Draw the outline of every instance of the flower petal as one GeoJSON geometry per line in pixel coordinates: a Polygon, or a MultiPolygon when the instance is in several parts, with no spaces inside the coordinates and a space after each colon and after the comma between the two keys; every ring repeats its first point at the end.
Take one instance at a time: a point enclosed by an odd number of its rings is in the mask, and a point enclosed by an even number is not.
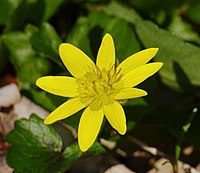
{"type": "Polygon", "coordinates": [[[80,148],[84,153],[94,142],[100,130],[101,125],[103,120],[104,115],[102,109],[98,110],[93,110],[89,107],[87,107],[84,111],[81,117],[78,129],[78,140],[80,148]]]}
{"type": "Polygon", "coordinates": [[[141,97],[147,95],[147,92],[141,89],[135,88],[124,88],[120,90],[119,90],[115,96],[113,97],[117,100],[120,100],[134,98],[141,97]]]}
{"type": "Polygon", "coordinates": [[[113,103],[109,104],[103,106],[103,111],[107,119],[113,128],[117,130],[121,135],[122,133],[122,135],[126,133],[126,119],[124,111],[121,105],[118,101],[114,101],[113,103]]]}
{"type": "Polygon", "coordinates": [[[146,49],[136,53],[132,55],[127,58],[120,64],[119,65],[117,68],[120,68],[122,73],[124,74],[129,72],[134,69],[145,64],[149,61],[155,56],[159,49],[157,48],[148,48],[150,49],[146,49]]]}
{"type": "Polygon", "coordinates": [[[153,63],[149,63],[145,65],[139,67],[125,74],[121,77],[120,81],[113,84],[113,87],[117,89],[124,88],[133,87],[144,81],[146,79],[156,73],[163,65],[163,63],[159,62],[155,62],[153,63]]]}
{"type": "Polygon", "coordinates": [[[115,49],[113,40],[111,35],[110,34],[106,34],[103,38],[102,42],[99,49],[97,57],[96,64],[101,70],[104,68],[107,70],[111,68],[115,63],[115,49]]]}
{"type": "Polygon", "coordinates": [[[68,100],[60,106],[47,116],[47,117],[44,122],[46,124],[51,124],[59,120],[64,119],[70,116],[84,108],[89,105],[89,102],[84,102],[80,99],[82,98],[73,98],[68,100]]]}
{"type": "Polygon", "coordinates": [[[86,72],[91,70],[91,69],[95,68],[95,65],[91,59],[83,52],[78,48],[72,45],[67,43],[64,43],[60,45],[59,49],[59,53],[62,60],[64,64],[70,73],[75,77],[79,77],[84,76],[86,72]]]}
{"type": "Polygon", "coordinates": [[[78,86],[76,82],[75,78],[63,76],[45,76],[40,78],[36,81],[36,85],[42,89],[50,93],[61,96],[68,97],[73,97],[78,95],[78,86]]]}

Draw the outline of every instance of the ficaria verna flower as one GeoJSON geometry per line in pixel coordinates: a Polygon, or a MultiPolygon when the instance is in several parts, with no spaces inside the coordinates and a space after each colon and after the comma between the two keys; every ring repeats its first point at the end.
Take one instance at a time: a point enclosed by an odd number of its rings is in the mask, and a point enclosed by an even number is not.
{"type": "Polygon", "coordinates": [[[70,97],[68,100],[48,115],[44,122],[46,124],[51,124],[59,120],[64,119],[74,114],[84,108],[84,110],[79,123],[78,132],[78,142],[81,150],[86,151],[94,142],[100,130],[104,115],[113,128],[117,130],[122,135],[126,133],[126,119],[124,111],[121,105],[121,101],[133,98],[141,97],[147,95],[146,91],[134,87],[158,71],[162,67],[163,63],[159,62],[155,62],[146,64],[149,60],[153,58],[157,52],[159,48],[152,48],[146,49],[130,56],[117,66],[116,63],[114,43],[111,34],[106,34],[103,39],[98,52],[96,62],[96,66],[93,62],[86,54],[76,47],[71,44],[65,43],[61,44],[59,48],[59,54],[64,64],[73,77],[63,76],[48,76],[39,78],[36,83],[40,88],[53,94],[66,97],[70,97]]]}

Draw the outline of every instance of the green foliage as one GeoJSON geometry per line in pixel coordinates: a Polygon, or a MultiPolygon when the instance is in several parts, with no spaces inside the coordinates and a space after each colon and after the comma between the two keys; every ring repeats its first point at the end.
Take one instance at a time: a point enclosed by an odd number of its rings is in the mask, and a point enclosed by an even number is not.
{"type": "Polygon", "coordinates": [[[26,88],[28,89],[32,83],[33,84],[40,75],[41,74],[45,74],[49,72],[50,65],[49,62],[44,59],[43,59],[36,55],[31,46],[28,37],[23,33],[18,32],[14,32],[8,34],[3,37],[3,40],[5,44],[8,48],[11,54],[11,60],[15,65],[16,69],[18,73],[18,78],[22,81],[21,85],[22,88],[26,88]],[[46,65],[44,68],[43,65],[41,65],[45,63],[46,65]]]}
{"type": "Polygon", "coordinates": [[[46,23],[42,23],[40,27],[41,28],[38,28],[32,25],[27,25],[25,29],[25,31],[29,37],[30,42],[32,47],[37,53],[44,54],[45,56],[50,58],[55,61],[57,60],[57,63],[60,64],[60,62],[58,58],[58,47],[61,43],[61,39],[60,38],[57,34],[55,30],[50,24],[46,23]]]}
{"type": "MultiPolygon", "coordinates": [[[[19,0],[14,2],[14,0],[12,0],[8,9],[12,15],[11,14],[9,15],[8,13],[6,24],[6,31],[9,31],[15,29],[22,29],[28,21],[38,25],[49,19],[58,9],[58,7],[65,1],[63,0],[56,0],[58,1],[50,0],[19,0]]],[[[5,12],[6,8],[1,11],[5,12]]]]}
{"type": "Polygon", "coordinates": [[[193,120],[197,114],[198,109],[196,108],[194,108],[191,115],[189,117],[187,121],[182,127],[181,134],[179,136],[178,141],[176,147],[175,153],[175,157],[176,161],[178,161],[180,157],[181,151],[181,146],[183,142],[184,136],[188,131],[190,128],[193,120]]]}
{"type": "MultiPolygon", "coordinates": [[[[74,143],[68,146],[64,149],[62,147],[62,142],[60,136],[56,132],[52,126],[48,126],[44,124],[42,119],[35,115],[31,115],[29,119],[23,119],[16,121],[15,125],[15,129],[8,134],[5,138],[8,143],[12,144],[7,155],[7,161],[10,166],[14,169],[16,173],[22,173],[26,172],[33,173],[37,172],[38,173],[47,173],[51,172],[52,173],[63,172],[70,168],[76,160],[80,158],[83,154],[79,148],[77,142],[74,143]],[[26,162],[26,164],[23,163],[26,162]]],[[[96,154],[104,152],[103,148],[97,141],[86,154],[96,154]]]]}
{"type": "MultiPolygon", "coordinates": [[[[26,90],[26,94],[30,97],[36,102],[43,106],[47,109],[51,111],[57,106],[63,102],[63,98],[57,98],[54,96],[50,96],[50,94],[47,94],[42,91],[40,92],[36,91],[35,86],[35,81],[41,76],[49,74],[53,72],[60,72],[63,67],[58,55],[58,47],[61,42],[61,40],[54,29],[51,25],[47,23],[43,23],[39,28],[35,26],[29,24],[26,26],[24,31],[18,32],[20,31],[15,31],[7,33],[2,36],[2,43],[7,49],[7,51],[10,56],[10,60],[15,68],[17,73],[17,77],[20,82],[20,87],[22,90],[26,90]]],[[[3,60],[3,53],[1,56],[3,60]]]]}
{"type": "Polygon", "coordinates": [[[12,16],[18,5],[20,4],[21,0],[1,0],[0,3],[0,25],[6,25],[12,16]]]}
{"type": "Polygon", "coordinates": [[[59,136],[51,126],[46,126],[41,119],[34,115],[32,115],[29,120],[24,119],[17,121],[15,125],[15,129],[8,134],[5,139],[11,144],[10,150],[7,155],[7,161],[11,167],[15,168],[15,172],[19,173],[22,172],[28,172],[32,173],[35,172],[42,173],[50,171],[51,164],[55,164],[59,154],[61,152],[62,142],[59,136]],[[30,164],[24,164],[24,160],[25,161],[30,164]]]}
{"type": "Polygon", "coordinates": [[[1,38],[3,42],[9,51],[11,60],[17,71],[19,80],[21,81],[21,89],[28,89],[32,86],[29,85],[34,85],[37,78],[43,75],[50,73],[51,65],[52,65],[48,58],[53,59],[55,62],[58,56],[57,51],[58,47],[61,42],[59,38],[56,34],[54,29],[48,24],[44,23],[40,29],[31,25],[27,25],[24,32],[10,32],[6,34],[1,38]]]}
{"type": "Polygon", "coordinates": [[[129,7],[124,5],[125,4],[121,4],[115,1],[112,1],[111,3],[107,5],[102,7],[102,10],[106,13],[117,18],[119,18],[131,23],[134,24],[139,21],[143,19],[139,16],[139,15],[134,9],[130,8],[129,7]],[[117,10],[117,14],[116,12],[117,10]]]}
{"type": "MultiPolygon", "coordinates": [[[[60,163],[60,166],[59,171],[62,172],[66,171],[67,170],[76,162],[78,158],[80,158],[83,154],[80,150],[78,145],[76,141],[75,143],[72,144],[64,150],[63,155],[64,158],[63,162],[60,163]]],[[[94,155],[101,154],[105,152],[105,150],[100,143],[96,142],[95,142],[91,148],[85,153],[86,157],[88,155],[94,155]]]]}
{"type": "MultiPolygon", "coordinates": [[[[63,42],[68,42],[73,44],[81,49],[94,61],[103,35],[108,32],[113,36],[116,47],[116,55],[120,63],[132,54],[146,48],[155,47],[159,47],[159,52],[152,61],[160,61],[165,64],[158,74],[139,85],[138,88],[144,89],[148,92],[148,96],[141,98],[124,101],[123,105],[125,109],[127,118],[128,132],[131,134],[136,128],[144,123],[148,124],[152,124],[156,127],[162,126],[176,138],[176,153],[173,158],[179,159],[182,145],[185,143],[195,146],[196,149],[200,150],[199,130],[200,130],[199,110],[193,121],[190,119],[193,108],[199,109],[200,67],[200,14],[200,4],[198,0],[191,1],[177,1],[169,0],[165,1],[155,0],[104,1],[86,0],[67,1],[61,0],[1,0],[0,3],[0,82],[7,74],[15,76],[18,81],[21,92],[33,101],[49,111],[52,111],[69,98],[58,97],[40,90],[36,87],[35,82],[39,77],[49,75],[70,75],[62,63],[58,54],[58,47],[63,42]]],[[[105,151],[101,144],[96,142],[90,150],[86,153],[81,152],[76,141],[66,147],[62,145],[61,139],[53,127],[42,124],[44,121],[33,114],[28,120],[23,119],[16,122],[15,129],[8,134],[5,138],[11,146],[7,155],[7,161],[10,166],[14,168],[14,172],[19,173],[26,172],[49,173],[64,172],[69,169],[78,159],[84,155],[90,155],[99,154],[105,151]],[[25,159],[28,164],[23,164],[25,159]]],[[[111,136],[112,130],[105,121],[99,136],[111,140],[120,141],[121,135],[111,136]]],[[[79,112],[63,121],[71,126],[77,131],[80,117],[83,112],[79,112]]]]}
{"type": "Polygon", "coordinates": [[[186,43],[182,40],[174,36],[169,32],[159,28],[151,22],[147,21],[137,22],[136,29],[138,36],[145,47],[159,47],[159,52],[155,59],[156,60],[164,62],[164,68],[160,72],[163,81],[171,87],[176,89],[180,89],[189,90],[193,91],[195,86],[197,87],[200,86],[199,68],[195,65],[200,63],[200,59],[198,58],[200,55],[200,49],[196,46],[189,43],[186,43]]]}
{"type": "Polygon", "coordinates": [[[196,24],[200,24],[200,2],[198,0],[194,0],[194,1],[187,3],[187,9],[188,7],[187,14],[188,16],[192,21],[198,23],[196,24]]]}
{"type": "Polygon", "coordinates": [[[200,40],[198,34],[198,33],[193,30],[191,25],[182,19],[183,18],[179,15],[178,11],[175,11],[172,16],[171,22],[170,23],[168,27],[169,31],[173,32],[176,36],[182,38],[184,40],[185,40],[199,44],[200,44],[200,40]]]}
{"type": "Polygon", "coordinates": [[[116,49],[116,55],[120,62],[121,61],[122,61],[130,55],[136,52],[140,49],[140,46],[138,40],[137,40],[134,32],[129,24],[123,20],[116,18],[111,17],[102,12],[93,12],[87,17],[81,17],[77,22],[77,23],[73,29],[67,40],[67,42],[69,42],[75,45],[83,50],[88,53],[88,55],[94,59],[96,57],[98,49],[100,45],[101,41],[102,38],[105,33],[110,33],[113,37],[115,41],[116,49]],[[127,33],[126,34],[122,36],[123,33],[127,33]]]}

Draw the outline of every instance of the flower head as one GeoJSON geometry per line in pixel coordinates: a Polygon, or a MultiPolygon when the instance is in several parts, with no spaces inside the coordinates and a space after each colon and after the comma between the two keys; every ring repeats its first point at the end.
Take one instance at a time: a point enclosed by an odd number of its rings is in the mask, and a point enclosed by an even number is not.
{"type": "Polygon", "coordinates": [[[111,34],[106,34],[103,39],[99,49],[96,61],[96,66],[93,62],[86,54],[76,47],[70,44],[66,43],[61,44],[59,48],[59,54],[64,64],[73,77],[63,76],[48,76],[39,78],[36,83],[42,89],[53,94],[66,97],[70,97],[68,100],[48,115],[44,122],[46,124],[50,124],[56,121],[67,118],[82,109],[85,108],[81,117],[78,130],[78,140],[81,151],[86,151],[94,142],[100,130],[104,115],[113,128],[117,130],[122,135],[126,133],[126,119],[124,111],[120,103],[123,100],[140,97],[147,95],[146,91],[134,87],[158,71],[162,67],[163,63],[159,62],[155,62],[146,64],[149,60],[153,58],[157,52],[159,48],[149,48],[132,55],[126,59],[116,67],[115,49],[113,40],[111,34]]]}

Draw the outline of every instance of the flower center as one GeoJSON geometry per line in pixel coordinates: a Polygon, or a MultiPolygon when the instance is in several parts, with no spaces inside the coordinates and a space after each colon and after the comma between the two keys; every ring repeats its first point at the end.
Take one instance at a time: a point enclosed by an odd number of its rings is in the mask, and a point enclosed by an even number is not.
{"type": "Polygon", "coordinates": [[[105,95],[111,95],[114,93],[113,84],[120,80],[120,79],[122,75],[120,72],[120,70],[116,70],[114,66],[113,66],[108,70],[104,69],[100,70],[97,66],[96,68],[91,70],[84,75],[84,77],[80,78],[77,79],[79,95],[81,97],[97,97],[105,95]]]}

